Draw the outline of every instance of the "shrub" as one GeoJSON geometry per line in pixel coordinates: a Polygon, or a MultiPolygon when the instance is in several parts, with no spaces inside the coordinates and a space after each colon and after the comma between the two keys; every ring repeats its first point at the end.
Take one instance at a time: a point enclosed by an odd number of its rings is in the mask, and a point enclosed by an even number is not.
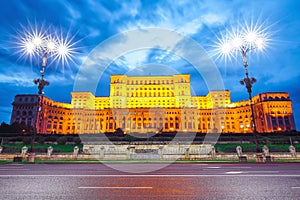
{"type": "Polygon", "coordinates": [[[38,136],[36,140],[39,144],[44,144],[45,140],[46,139],[42,136],[38,136]]]}
{"type": "Polygon", "coordinates": [[[135,141],[136,138],[135,137],[128,134],[126,134],[125,139],[125,140],[130,142],[135,141]]]}
{"type": "Polygon", "coordinates": [[[24,137],[22,140],[23,144],[26,145],[30,144],[31,142],[31,137],[24,137]]]}
{"type": "Polygon", "coordinates": [[[57,140],[57,144],[61,145],[65,145],[67,141],[67,138],[63,136],[64,137],[59,137],[57,140]]]}
{"type": "Polygon", "coordinates": [[[55,142],[57,139],[57,137],[53,135],[50,135],[46,137],[46,141],[53,142],[55,142]]]}
{"type": "Polygon", "coordinates": [[[80,145],[81,143],[81,139],[77,137],[75,139],[74,137],[74,142],[76,145],[80,145]]]}
{"type": "Polygon", "coordinates": [[[73,136],[66,136],[67,142],[73,142],[74,140],[73,136]]]}
{"type": "Polygon", "coordinates": [[[24,137],[22,136],[17,136],[19,137],[14,137],[10,139],[10,141],[15,142],[19,142],[23,141],[24,137]]]}

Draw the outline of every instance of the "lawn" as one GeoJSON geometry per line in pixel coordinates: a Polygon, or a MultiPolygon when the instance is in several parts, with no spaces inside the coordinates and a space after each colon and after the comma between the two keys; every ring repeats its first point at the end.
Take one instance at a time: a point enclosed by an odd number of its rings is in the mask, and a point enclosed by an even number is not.
{"type": "MultiPolygon", "coordinates": [[[[73,152],[74,147],[77,146],[81,149],[83,148],[83,145],[67,144],[63,145],[55,144],[35,144],[34,148],[36,153],[46,153],[49,146],[53,146],[53,152],[56,153],[68,153],[73,152]]],[[[215,144],[215,149],[220,153],[235,153],[236,151],[236,147],[241,145],[243,152],[247,153],[248,152],[256,152],[256,145],[254,144],[215,144]]],[[[21,142],[17,142],[14,144],[3,144],[5,154],[6,153],[21,153],[21,149],[25,146],[27,146],[29,151],[31,145],[25,145],[21,142]]],[[[289,152],[289,144],[270,144],[266,145],[268,146],[270,153],[275,152],[289,152]]],[[[299,152],[300,150],[300,144],[295,144],[296,151],[299,152]]],[[[265,145],[261,144],[260,146],[262,147],[265,145]]]]}
{"type": "MultiPolygon", "coordinates": [[[[215,149],[220,153],[235,153],[236,151],[236,147],[241,145],[243,152],[256,152],[256,145],[254,144],[215,144],[215,149]]],[[[275,152],[289,152],[289,144],[270,144],[266,145],[268,146],[270,153],[275,152]]],[[[295,144],[294,147],[295,147],[297,152],[299,152],[300,150],[300,144],[295,144]]],[[[261,149],[264,145],[265,144],[260,144],[261,149]]]]}
{"type": "MultiPolygon", "coordinates": [[[[66,153],[73,152],[75,146],[78,146],[81,150],[83,146],[84,145],[67,144],[63,145],[53,144],[35,144],[34,146],[35,152],[40,153],[46,153],[49,146],[53,146],[53,150],[54,154],[55,152],[66,153]]],[[[25,146],[27,146],[28,150],[30,149],[30,145],[24,145],[24,144],[20,142],[16,142],[15,144],[5,144],[1,145],[4,147],[4,152],[11,153],[17,153],[17,152],[21,153],[21,149],[25,146]]]]}

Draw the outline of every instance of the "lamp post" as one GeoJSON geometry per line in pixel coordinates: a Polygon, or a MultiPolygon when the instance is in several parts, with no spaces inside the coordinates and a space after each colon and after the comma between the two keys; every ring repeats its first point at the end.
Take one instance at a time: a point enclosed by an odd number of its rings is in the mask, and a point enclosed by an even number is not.
{"type": "Polygon", "coordinates": [[[243,61],[243,65],[245,70],[245,78],[240,81],[241,84],[245,86],[249,95],[249,99],[251,112],[252,126],[254,137],[256,145],[256,149],[257,153],[261,152],[260,150],[258,137],[257,134],[257,129],[255,119],[255,113],[253,105],[252,94],[252,87],[256,80],[254,77],[249,77],[247,57],[247,53],[251,51],[257,50],[261,50],[264,48],[266,39],[264,35],[261,31],[257,30],[248,30],[241,33],[237,33],[231,34],[231,37],[227,38],[220,42],[219,47],[220,53],[225,56],[233,56],[235,52],[241,53],[243,61]]]}
{"type": "Polygon", "coordinates": [[[255,138],[256,148],[256,152],[259,153],[260,151],[259,142],[257,134],[256,124],[255,117],[255,113],[253,105],[252,94],[252,86],[256,81],[255,77],[249,78],[248,67],[247,69],[248,65],[246,55],[247,50],[246,52],[242,47],[241,50],[241,51],[243,59],[245,69],[245,73],[246,77],[240,81],[240,84],[245,86],[249,95],[249,99],[251,112],[251,117],[253,125],[252,124],[253,129],[253,133],[255,138]]]}
{"type": "Polygon", "coordinates": [[[42,132],[43,130],[43,96],[44,92],[43,91],[44,87],[49,85],[50,83],[50,82],[44,79],[44,74],[47,61],[47,52],[45,52],[43,57],[42,68],[40,72],[41,74],[41,78],[34,79],[33,81],[38,87],[38,96],[37,109],[37,113],[35,123],[35,129],[34,129],[32,138],[31,143],[30,153],[33,154],[34,154],[34,143],[36,134],[38,131],[38,126],[42,132]],[[38,124],[39,122],[40,124],[40,125],[38,124]]]}
{"type": "Polygon", "coordinates": [[[47,58],[48,54],[55,53],[56,48],[56,44],[52,38],[48,36],[49,37],[43,37],[39,35],[35,35],[37,36],[30,38],[29,37],[26,45],[28,53],[32,55],[34,54],[39,55],[43,55],[42,60],[42,68],[40,72],[41,73],[41,77],[33,80],[34,84],[38,85],[38,94],[37,109],[37,113],[35,121],[35,126],[34,130],[32,134],[30,152],[30,156],[32,161],[34,161],[34,145],[36,134],[39,130],[38,131],[38,127],[42,133],[43,129],[43,97],[44,93],[43,91],[44,87],[49,85],[51,83],[50,82],[44,79],[45,67],[46,69],[47,62],[47,58]]]}
{"type": "Polygon", "coordinates": [[[37,27],[31,28],[31,30],[25,30],[19,40],[19,45],[21,48],[20,52],[24,55],[28,55],[32,58],[38,58],[42,57],[42,67],[40,71],[41,77],[33,80],[34,84],[36,84],[38,88],[38,92],[37,113],[35,121],[35,126],[32,135],[30,153],[31,160],[35,161],[34,160],[34,142],[36,134],[39,130],[43,132],[44,129],[43,124],[43,97],[44,93],[43,91],[44,87],[49,85],[51,83],[44,79],[45,71],[47,64],[47,59],[50,58],[52,62],[56,60],[60,61],[62,65],[68,64],[68,60],[73,61],[73,53],[75,53],[74,43],[70,43],[73,38],[63,38],[61,34],[50,34],[42,30],[39,32],[37,27]]]}

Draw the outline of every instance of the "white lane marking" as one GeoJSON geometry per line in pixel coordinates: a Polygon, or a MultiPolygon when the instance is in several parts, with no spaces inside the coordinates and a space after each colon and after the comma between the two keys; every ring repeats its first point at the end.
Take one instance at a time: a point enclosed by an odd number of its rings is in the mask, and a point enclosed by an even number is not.
{"type": "Polygon", "coordinates": [[[152,189],[152,187],[143,186],[135,187],[130,187],[126,186],[128,187],[116,186],[111,186],[109,187],[77,187],[80,189],[152,189]]]}
{"type": "Polygon", "coordinates": [[[10,168],[4,169],[6,168],[0,168],[0,171],[21,171],[28,170],[30,169],[18,168],[20,169],[14,168],[10,168]]]}
{"type": "Polygon", "coordinates": [[[207,167],[205,168],[212,169],[218,169],[222,167],[207,167]]]}
{"type": "Polygon", "coordinates": [[[245,171],[248,173],[279,173],[279,171],[245,171]]]}
{"type": "Polygon", "coordinates": [[[290,187],[293,189],[300,189],[300,187],[290,187]]]}
{"type": "Polygon", "coordinates": [[[223,167],[221,168],[228,169],[248,169],[253,167],[223,167]]]}
{"type": "Polygon", "coordinates": [[[7,166],[23,166],[25,164],[20,164],[17,163],[13,164],[7,164],[7,166]]]}
{"type": "Polygon", "coordinates": [[[0,169],[25,169],[22,167],[0,167],[0,169]]]}
{"type": "Polygon", "coordinates": [[[244,172],[240,171],[228,171],[230,172],[226,172],[226,174],[242,174],[244,172]]]}
{"type": "Polygon", "coordinates": [[[215,174],[217,175],[211,174],[206,174],[208,175],[202,174],[186,174],[174,175],[170,174],[144,175],[135,175],[137,174],[129,175],[87,175],[69,174],[61,175],[63,174],[53,175],[42,174],[36,175],[0,175],[0,179],[2,177],[105,177],[110,177],[115,178],[122,177],[120,178],[127,177],[131,178],[140,177],[189,177],[233,177],[234,175],[242,177],[300,177],[300,174],[240,174],[234,173],[236,174],[215,174]]]}

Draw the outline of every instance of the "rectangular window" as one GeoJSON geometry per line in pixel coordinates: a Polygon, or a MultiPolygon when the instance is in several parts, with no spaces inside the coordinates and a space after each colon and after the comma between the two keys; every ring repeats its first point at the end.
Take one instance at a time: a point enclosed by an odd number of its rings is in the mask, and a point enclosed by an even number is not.
{"type": "Polygon", "coordinates": [[[284,125],[283,122],[283,118],[282,117],[278,117],[278,120],[279,126],[283,126],[284,125]]]}
{"type": "Polygon", "coordinates": [[[284,116],[285,125],[287,126],[291,126],[290,125],[289,117],[288,116],[284,116]]]}
{"type": "Polygon", "coordinates": [[[162,128],[163,127],[163,123],[159,123],[159,128],[162,128]]]}
{"type": "Polygon", "coordinates": [[[168,129],[168,123],[165,123],[165,129],[168,129]]]}
{"type": "Polygon", "coordinates": [[[271,117],[271,118],[273,129],[277,129],[277,127],[278,125],[275,117],[271,117]]]}

